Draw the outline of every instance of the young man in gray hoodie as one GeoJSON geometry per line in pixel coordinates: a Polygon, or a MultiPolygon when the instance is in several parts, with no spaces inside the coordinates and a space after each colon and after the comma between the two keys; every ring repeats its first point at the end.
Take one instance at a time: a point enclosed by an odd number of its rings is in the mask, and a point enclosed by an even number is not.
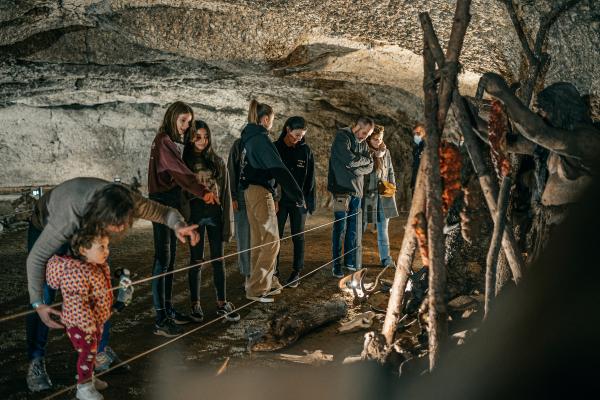
{"type": "Polygon", "coordinates": [[[361,268],[361,254],[360,248],[361,242],[361,199],[363,195],[363,176],[370,173],[373,167],[373,161],[368,149],[365,139],[371,134],[374,128],[374,121],[367,117],[359,117],[352,127],[343,128],[338,130],[331,147],[328,176],[328,190],[334,196],[334,222],[332,238],[333,275],[338,278],[343,277],[342,262],[342,240],[345,254],[343,260],[347,269],[354,271],[361,268]]]}

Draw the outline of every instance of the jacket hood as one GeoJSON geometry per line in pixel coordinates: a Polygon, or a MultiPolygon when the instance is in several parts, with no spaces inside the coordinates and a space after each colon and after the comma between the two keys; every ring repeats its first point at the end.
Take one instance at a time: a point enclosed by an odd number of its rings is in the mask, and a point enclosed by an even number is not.
{"type": "Polygon", "coordinates": [[[263,134],[268,135],[268,131],[261,125],[256,124],[252,123],[249,123],[244,127],[242,131],[241,136],[244,141],[247,141],[252,138],[258,135],[263,134]]]}

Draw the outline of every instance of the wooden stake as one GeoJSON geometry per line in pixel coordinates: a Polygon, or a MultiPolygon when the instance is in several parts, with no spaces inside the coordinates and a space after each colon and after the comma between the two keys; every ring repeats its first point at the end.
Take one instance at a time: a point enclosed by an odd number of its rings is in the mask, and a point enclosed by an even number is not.
{"type": "Polygon", "coordinates": [[[390,296],[382,329],[382,335],[385,337],[386,345],[391,346],[394,340],[394,334],[399,319],[401,315],[401,310],[403,298],[409,276],[412,272],[412,265],[417,244],[414,230],[412,222],[417,214],[425,211],[425,169],[429,162],[427,154],[424,153],[420,163],[415,184],[415,188],[407,221],[405,227],[403,240],[396,264],[396,270],[392,287],[390,291],[390,296]]]}
{"type": "Polygon", "coordinates": [[[494,228],[489,250],[487,256],[486,265],[485,290],[484,319],[487,318],[491,305],[495,296],[496,288],[496,275],[498,258],[501,245],[502,233],[505,229],[507,212],[510,196],[512,180],[508,175],[503,178],[497,204],[499,205],[494,220],[494,228]]]}
{"type": "Polygon", "coordinates": [[[430,263],[429,270],[429,352],[430,370],[436,369],[447,334],[447,313],[445,301],[446,278],[443,227],[444,223],[441,198],[442,192],[438,152],[440,141],[440,134],[437,121],[438,112],[438,100],[434,75],[435,69],[435,61],[425,40],[423,53],[424,61],[424,76],[423,87],[424,91],[426,143],[425,151],[429,160],[426,171],[426,207],[430,263]]]}

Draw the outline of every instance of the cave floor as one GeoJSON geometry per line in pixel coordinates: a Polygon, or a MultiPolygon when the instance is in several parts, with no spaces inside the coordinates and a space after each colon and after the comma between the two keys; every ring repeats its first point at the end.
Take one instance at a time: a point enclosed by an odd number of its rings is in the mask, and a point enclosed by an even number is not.
{"type": "MultiPolygon", "coordinates": [[[[262,368],[275,370],[306,367],[278,359],[278,353],[303,354],[303,350],[313,351],[318,349],[335,356],[331,365],[340,365],[346,356],[358,355],[362,349],[364,331],[340,335],[336,333],[337,323],[320,328],[303,337],[287,348],[274,352],[248,352],[245,331],[248,327],[267,320],[277,307],[293,307],[300,302],[315,302],[342,298],[348,303],[348,317],[370,309],[368,304],[353,304],[351,295],[340,292],[329,265],[303,279],[298,289],[285,289],[273,305],[253,304],[240,311],[242,319],[236,323],[218,321],[194,332],[164,347],[131,362],[129,372],[116,370],[101,377],[111,385],[103,393],[107,399],[164,398],[166,388],[171,388],[172,377],[194,372],[195,376],[212,377],[229,357],[226,373],[262,368]]],[[[44,398],[75,383],[75,353],[63,332],[51,331],[46,358],[47,368],[54,385],[53,390],[33,395],[28,393],[25,381],[28,364],[26,359],[24,317],[0,324],[0,345],[3,353],[0,359],[0,399],[44,398]]],[[[121,313],[113,316],[110,345],[123,360],[128,359],[170,340],[152,334],[153,321],[150,282],[136,286],[132,304],[121,313]]],[[[28,299],[27,295],[25,270],[26,250],[26,231],[4,232],[0,237],[0,306],[4,315],[24,310],[28,299]]],[[[137,279],[149,276],[153,256],[152,229],[149,223],[140,221],[129,232],[111,243],[111,268],[128,267],[137,279]]],[[[305,272],[312,271],[331,259],[331,224],[306,234],[305,272]]],[[[249,302],[244,295],[235,257],[230,257],[226,262],[228,300],[238,307],[249,302]]],[[[216,318],[211,267],[203,271],[202,302],[206,322],[216,318]]],[[[189,292],[186,272],[175,274],[174,285],[174,303],[180,311],[189,312],[189,292]]],[[[363,265],[374,268],[372,275],[379,271],[376,240],[376,235],[368,230],[363,237],[363,265]]],[[[396,257],[400,246],[405,216],[390,221],[390,234],[392,253],[396,257]]],[[[281,273],[284,280],[291,269],[292,249],[291,240],[282,242],[281,273]]],[[[307,229],[331,221],[331,212],[321,211],[307,220],[307,229]]],[[[187,247],[179,245],[176,268],[185,267],[189,259],[187,247]]],[[[235,241],[226,244],[225,255],[235,251],[235,241]]],[[[385,279],[393,280],[393,271],[386,271],[385,279]]],[[[74,398],[73,391],[56,398],[74,398]]],[[[186,332],[200,325],[184,326],[186,332]]],[[[375,327],[379,327],[382,321],[376,321],[375,327]]]]}

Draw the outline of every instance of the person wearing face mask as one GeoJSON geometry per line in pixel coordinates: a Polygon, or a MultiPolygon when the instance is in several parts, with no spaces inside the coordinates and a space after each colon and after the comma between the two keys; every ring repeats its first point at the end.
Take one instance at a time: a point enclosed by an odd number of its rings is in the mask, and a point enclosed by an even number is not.
{"type": "Polygon", "coordinates": [[[411,181],[410,187],[414,192],[414,187],[416,182],[416,178],[425,144],[424,137],[425,139],[425,126],[421,123],[417,123],[413,129],[413,140],[414,144],[413,149],[413,159],[411,181]]]}
{"type": "Polygon", "coordinates": [[[276,183],[280,185],[283,192],[296,207],[305,207],[303,193],[292,175],[283,162],[275,146],[268,136],[268,130],[272,128],[274,117],[274,112],[271,106],[252,100],[249,107],[248,122],[241,134],[242,149],[240,182],[244,192],[247,215],[251,231],[251,272],[245,286],[247,299],[268,303],[274,302],[272,295],[279,294],[282,286],[274,275],[277,255],[279,250],[279,236],[274,198],[276,183]]]}
{"type": "Polygon", "coordinates": [[[352,127],[341,128],[337,131],[331,147],[331,153],[329,162],[328,181],[327,189],[333,195],[334,203],[334,221],[332,236],[333,276],[337,278],[343,277],[342,260],[348,270],[353,271],[361,268],[361,253],[360,249],[362,232],[361,206],[361,199],[363,195],[363,177],[371,172],[373,168],[373,161],[365,140],[374,131],[374,121],[367,117],[359,117],[352,127]],[[342,241],[345,254],[342,258],[342,241]]]}
{"type": "MultiPolygon", "coordinates": [[[[279,232],[279,236],[283,237],[286,223],[289,215],[291,235],[297,234],[304,231],[307,214],[315,211],[316,188],[314,171],[315,167],[314,157],[311,149],[305,140],[306,128],[306,120],[298,115],[287,119],[275,145],[284,163],[293,176],[296,182],[303,191],[306,207],[299,207],[284,193],[276,197],[277,216],[279,232]]],[[[299,283],[298,278],[304,265],[304,235],[300,234],[292,238],[293,246],[293,269],[286,283],[289,287],[297,287],[299,283]]],[[[279,253],[277,257],[276,275],[279,276],[279,253]]]]}

